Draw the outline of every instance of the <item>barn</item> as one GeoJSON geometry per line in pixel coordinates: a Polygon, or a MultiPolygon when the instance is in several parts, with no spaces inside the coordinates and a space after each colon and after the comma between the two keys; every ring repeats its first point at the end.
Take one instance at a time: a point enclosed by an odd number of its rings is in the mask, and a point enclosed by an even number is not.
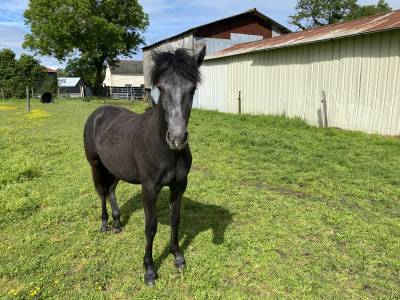
{"type": "Polygon", "coordinates": [[[289,34],[259,41],[236,45],[207,56],[202,68],[203,83],[199,87],[194,100],[193,107],[231,113],[285,115],[291,117],[299,117],[314,125],[338,127],[347,130],[353,130],[386,135],[400,135],[400,10],[386,14],[289,34]]]}
{"type": "Polygon", "coordinates": [[[107,89],[109,93],[112,98],[123,99],[135,99],[142,98],[143,96],[144,77],[143,74],[143,61],[127,60],[119,60],[116,66],[107,66],[106,71],[105,78],[103,84],[107,89]]]}
{"type": "Polygon", "coordinates": [[[219,20],[203,25],[196,27],[143,48],[145,89],[148,91],[151,87],[149,74],[152,66],[151,52],[156,51],[171,51],[180,48],[185,48],[193,51],[202,48],[205,44],[207,47],[207,56],[218,51],[240,43],[261,40],[270,38],[274,36],[279,36],[291,32],[289,29],[266,16],[255,9],[252,9],[240,14],[219,20]]]}
{"type": "Polygon", "coordinates": [[[84,98],[85,96],[85,87],[83,81],[78,77],[58,77],[58,98],[84,98]]]}

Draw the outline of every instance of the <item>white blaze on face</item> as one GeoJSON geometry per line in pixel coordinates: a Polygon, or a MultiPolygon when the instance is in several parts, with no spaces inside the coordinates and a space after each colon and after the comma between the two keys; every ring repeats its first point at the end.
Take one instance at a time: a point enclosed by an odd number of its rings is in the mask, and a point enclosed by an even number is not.
{"type": "Polygon", "coordinates": [[[167,105],[167,115],[168,115],[167,119],[169,136],[172,142],[180,144],[184,142],[187,130],[186,125],[186,120],[187,116],[184,115],[183,110],[183,104],[186,104],[183,93],[181,88],[177,87],[177,88],[172,89],[167,97],[169,99],[166,101],[167,105]]]}

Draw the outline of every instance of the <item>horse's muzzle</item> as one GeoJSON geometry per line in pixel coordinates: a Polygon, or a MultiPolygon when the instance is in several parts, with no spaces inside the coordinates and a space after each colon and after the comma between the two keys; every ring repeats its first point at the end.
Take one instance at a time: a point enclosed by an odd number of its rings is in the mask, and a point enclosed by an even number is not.
{"type": "Polygon", "coordinates": [[[180,151],[184,149],[187,145],[189,140],[189,136],[188,132],[184,132],[186,133],[181,137],[171,137],[170,133],[171,132],[167,131],[166,136],[166,141],[170,149],[176,151],[180,151]]]}

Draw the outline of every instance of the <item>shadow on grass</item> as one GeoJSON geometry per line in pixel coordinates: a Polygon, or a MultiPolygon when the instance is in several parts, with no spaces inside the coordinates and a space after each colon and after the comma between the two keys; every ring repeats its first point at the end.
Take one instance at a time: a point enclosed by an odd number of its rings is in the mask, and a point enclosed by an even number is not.
{"type": "MultiPolygon", "coordinates": [[[[210,204],[206,204],[183,197],[181,207],[181,221],[179,233],[180,233],[180,244],[181,248],[184,253],[192,242],[200,233],[211,229],[213,233],[213,243],[218,245],[223,243],[226,229],[232,222],[232,218],[233,214],[228,210],[220,206],[210,204]]],[[[157,220],[159,224],[169,225],[169,191],[162,190],[157,199],[157,220]]],[[[127,201],[120,209],[122,226],[124,226],[128,223],[130,218],[133,213],[143,208],[141,198],[141,193],[127,201]]],[[[154,259],[157,270],[170,253],[169,248],[169,240],[163,251],[158,258],[154,259]]]]}

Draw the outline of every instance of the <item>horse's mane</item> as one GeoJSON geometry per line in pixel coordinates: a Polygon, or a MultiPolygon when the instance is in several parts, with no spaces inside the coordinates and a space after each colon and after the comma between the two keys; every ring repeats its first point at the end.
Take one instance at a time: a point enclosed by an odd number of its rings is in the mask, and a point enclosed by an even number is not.
{"type": "Polygon", "coordinates": [[[161,76],[168,76],[174,73],[176,73],[187,80],[195,84],[201,81],[201,77],[198,64],[195,58],[188,53],[189,52],[181,47],[173,52],[153,52],[152,57],[154,64],[151,70],[151,82],[154,87],[159,83],[161,76]]]}

